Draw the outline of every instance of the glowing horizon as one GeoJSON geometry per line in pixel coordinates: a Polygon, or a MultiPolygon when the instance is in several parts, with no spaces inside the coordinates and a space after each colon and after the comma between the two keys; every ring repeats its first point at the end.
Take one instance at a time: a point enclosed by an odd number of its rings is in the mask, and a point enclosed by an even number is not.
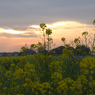
{"type": "MultiPolygon", "coordinates": [[[[64,22],[57,22],[50,24],[46,24],[47,27],[54,27],[63,25],[67,24],[64,22]]],[[[31,25],[28,27],[39,28],[41,27],[38,25],[31,25]]]]}
{"type": "MultiPolygon", "coordinates": [[[[70,27],[76,27],[74,28],[81,27],[87,27],[87,24],[83,24],[78,22],[70,21],[62,21],[60,22],[55,22],[50,24],[46,24],[47,28],[53,28],[51,29],[57,28],[58,30],[58,27],[65,27],[63,28],[70,27]]],[[[23,30],[23,31],[11,29],[10,28],[8,29],[0,28],[0,32],[2,33],[6,33],[17,34],[22,34],[27,32],[28,30],[29,32],[29,29],[23,30]]],[[[40,28],[40,26],[38,25],[31,25],[27,27],[40,28]]]]}
{"type": "MultiPolygon", "coordinates": [[[[20,47],[26,44],[27,43],[29,45],[33,43],[33,44],[37,44],[39,42],[43,42],[41,38],[42,37],[43,37],[42,33],[41,33],[39,25],[29,25],[31,26],[27,26],[27,29],[22,31],[18,30],[10,29],[10,28],[8,29],[0,28],[0,33],[2,33],[0,34],[5,33],[7,34],[3,34],[3,36],[1,34],[0,38],[0,42],[2,47],[5,47],[6,45],[7,49],[6,48],[4,49],[5,48],[0,48],[1,51],[10,51],[8,50],[12,51],[14,46],[14,49],[16,46],[17,48],[18,46],[17,51],[19,47],[20,50],[20,47]],[[13,37],[8,36],[10,37],[9,38],[5,36],[4,35],[7,35],[8,32],[8,35],[11,34],[16,35],[18,34],[20,36],[21,34],[21,37],[17,37],[13,36],[13,37]],[[30,36],[26,38],[25,36],[23,38],[23,35],[31,35],[31,36],[30,36]],[[37,35],[38,37],[33,36],[35,37],[32,36],[33,35],[37,35]],[[14,43],[15,41],[15,45],[14,43]],[[9,45],[9,49],[8,47],[9,45]],[[31,28],[32,27],[34,28],[31,28]]],[[[93,32],[92,28],[93,26],[94,25],[90,25],[77,22],[71,21],[73,22],[69,21],[63,21],[59,22],[55,22],[50,24],[46,24],[48,29],[49,27],[52,31],[52,34],[49,36],[53,38],[53,43],[54,43],[58,44],[55,46],[59,46],[64,44],[63,43],[61,40],[62,37],[65,37],[66,39],[66,43],[69,43],[69,41],[73,41],[75,37],[76,38],[79,37],[79,36],[83,38],[82,36],[82,32],[87,31],[88,31],[89,34],[93,32]]],[[[47,36],[46,37],[47,39],[47,36]]]]}
{"type": "Polygon", "coordinates": [[[8,33],[15,34],[19,34],[23,32],[15,30],[12,29],[8,29],[0,28],[0,32],[3,33],[8,33]]]}

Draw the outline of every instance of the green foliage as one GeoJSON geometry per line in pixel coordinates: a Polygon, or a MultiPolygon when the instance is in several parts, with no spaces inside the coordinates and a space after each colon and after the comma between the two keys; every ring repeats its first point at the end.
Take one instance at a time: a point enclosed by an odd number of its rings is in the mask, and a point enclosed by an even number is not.
{"type": "Polygon", "coordinates": [[[51,38],[47,38],[48,41],[52,41],[53,44],[53,39],[51,38]]]}
{"type": "Polygon", "coordinates": [[[93,47],[93,50],[95,50],[95,47],[93,47]]]}
{"type": "Polygon", "coordinates": [[[86,31],[82,33],[82,36],[86,37],[85,38],[85,42],[87,47],[87,38],[88,32],[86,31]]]}
{"type": "Polygon", "coordinates": [[[53,44],[53,39],[48,37],[50,36],[49,35],[53,34],[52,33],[52,31],[49,27],[47,30],[46,28],[46,33],[48,36],[47,41],[48,39],[48,53],[50,49],[50,46],[51,42],[50,44],[51,40],[53,44]]]}
{"type": "MultiPolygon", "coordinates": [[[[75,47],[76,52],[74,53],[74,48],[70,47],[70,44],[66,44],[65,47],[62,46],[52,50],[51,52],[55,52],[55,54],[59,54],[56,56],[48,55],[47,56],[42,54],[43,53],[37,53],[35,56],[31,55],[24,56],[18,57],[0,57],[0,95],[94,95],[95,93],[95,59],[91,57],[82,58],[82,59],[77,58],[74,54],[81,55],[87,55],[90,51],[89,47],[84,46],[84,45],[75,47]],[[62,54],[62,55],[58,55],[60,54],[62,54]]],[[[39,41],[37,45],[33,44],[30,47],[30,49],[34,49],[38,47],[38,48],[42,48],[43,46],[39,41]]],[[[40,26],[42,29],[42,31],[44,32],[46,25],[45,23],[41,23],[40,26]]],[[[74,41],[77,45],[80,43],[80,40],[76,38],[74,41]]],[[[21,47],[21,51],[24,53],[26,50],[25,46],[21,47]]],[[[48,29],[46,34],[50,35],[53,32],[49,29],[48,29]]],[[[88,34],[87,30],[86,32],[82,33],[82,35],[85,35],[85,38],[88,34]]],[[[65,38],[60,39],[64,42],[65,42],[65,38]]],[[[50,40],[48,36],[48,41],[49,41],[53,40],[51,38],[50,40]]],[[[45,40],[45,34],[43,32],[43,35],[45,40]]],[[[45,42],[44,44],[44,49],[45,47],[45,42]]],[[[93,23],[95,22],[94,20],[93,23]]]]}
{"type": "Polygon", "coordinates": [[[31,44],[30,47],[30,49],[34,49],[38,46],[35,44],[31,44]]]}
{"type": "Polygon", "coordinates": [[[63,50],[63,54],[62,52],[63,56],[65,54],[69,56],[72,56],[73,54],[73,50],[69,50],[66,48],[64,49],[63,50]]]}
{"type": "Polygon", "coordinates": [[[46,28],[46,33],[47,35],[51,35],[52,33],[52,31],[49,27],[47,30],[46,28]]]}
{"type": "Polygon", "coordinates": [[[88,32],[86,31],[82,33],[82,36],[87,36],[88,34],[88,32]]]}
{"type": "Polygon", "coordinates": [[[38,42],[37,46],[38,48],[38,52],[40,52],[44,51],[44,45],[43,47],[42,43],[38,42]]]}
{"type": "Polygon", "coordinates": [[[40,29],[41,27],[43,32],[46,27],[47,27],[45,23],[41,23],[40,25],[40,29]]]}
{"type": "Polygon", "coordinates": [[[25,52],[26,51],[26,47],[24,46],[22,46],[21,49],[22,52],[25,52]]]}
{"type": "Polygon", "coordinates": [[[79,38],[75,38],[74,41],[74,43],[77,45],[75,46],[79,46],[80,42],[79,38]]]}
{"type": "Polygon", "coordinates": [[[75,54],[78,55],[89,55],[90,48],[85,46],[86,45],[81,45],[83,46],[77,46],[75,50],[76,50],[75,54]]]}
{"type": "Polygon", "coordinates": [[[25,55],[26,47],[24,46],[22,46],[21,49],[22,54],[25,55]]]}
{"type": "Polygon", "coordinates": [[[52,49],[49,53],[49,54],[56,55],[62,55],[62,52],[65,47],[63,46],[59,46],[61,47],[58,47],[54,49],[52,49]]]}
{"type": "Polygon", "coordinates": [[[48,51],[49,52],[51,48],[51,44],[53,43],[53,39],[51,38],[47,38],[48,42],[47,41],[48,51]]]}
{"type": "Polygon", "coordinates": [[[93,24],[95,24],[95,20],[94,19],[93,24]]]}
{"type": "Polygon", "coordinates": [[[68,48],[70,47],[70,44],[65,44],[65,47],[68,48]]]}
{"type": "Polygon", "coordinates": [[[64,43],[65,39],[63,36],[61,39],[64,43]]]}
{"type": "Polygon", "coordinates": [[[95,93],[95,59],[91,57],[88,57],[82,60],[78,59],[77,57],[73,56],[73,51],[69,50],[66,47],[64,50],[63,48],[63,52],[62,56],[58,56],[56,57],[51,55],[47,56],[46,57],[46,61],[45,63],[44,58],[45,57],[43,54],[39,53],[38,54],[34,56],[32,55],[17,57],[0,57],[0,95],[33,95],[31,94],[38,95],[60,95],[66,95],[64,94],[71,95],[76,95],[77,92],[77,95],[86,95],[90,93],[95,93]],[[5,68],[6,65],[10,67],[9,68],[5,68]]]}
{"type": "Polygon", "coordinates": [[[65,44],[65,40],[67,40],[63,37],[62,36],[61,41],[64,42],[64,46],[65,44]]]}

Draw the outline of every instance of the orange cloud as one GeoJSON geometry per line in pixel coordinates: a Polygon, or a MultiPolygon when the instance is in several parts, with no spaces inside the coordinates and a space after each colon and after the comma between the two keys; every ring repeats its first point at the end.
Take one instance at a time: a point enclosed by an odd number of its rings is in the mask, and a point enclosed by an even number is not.
{"type": "MultiPolygon", "coordinates": [[[[14,50],[15,51],[19,51],[21,47],[22,46],[26,44],[26,42],[29,48],[31,44],[37,44],[38,42],[42,42],[43,44],[43,36],[41,32],[41,30],[39,26],[40,25],[30,25],[26,30],[20,31],[20,30],[18,31],[10,29],[6,29],[0,28],[0,33],[8,33],[16,35],[18,34],[31,35],[31,36],[27,37],[27,38],[25,37],[21,38],[23,37],[17,38],[19,37],[12,38],[0,37],[0,44],[1,42],[0,52],[3,51],[12,51],[17,48],[17,50],[14,50]],[[32,35],[33,35],[35,34],[35,35],[36,35],[39,37],[32,37],[32,35]],[[5,47],[8,49],[3,48],[1,47],[5,47]],[[33,34],[30,34],[33,33],[35,33],[33,34]]],[[[60,22],[57,22],[49,24],[45,24],[48,26],[46,27],[52,29],[52,34],[49,36],[53,38],[53,41],[55,45],[56,43],[56,47],[60,45],[63,45],[63,42],[61,40],[62,37],[65,37],[66,39],[67,44],[68,42],[69,44],[70,40],[74,40],[76,38],[80,36],[82,38],[83,38],[82,36],[82,32],[87,31],[88,31],[89,35],[91,33],[93,33],[93,25],[90,25],[77,22],[69,21],[65,21],[60,22]]],[[[46,37],[47,39],[47,36],[46,37]]]]}
{"type": "MultiPolygon", "coordinates": [[[[49,24],[45,24],[48,26],[46,27],[52,29],[52,34],[50,35],[53,39],[53,41],[56,45],[57,48],[58,46],[63,45],[63,42],[61,40],[62,37],[65,37],[66,38],[66,42],[67,44],[71,44],[72,41],[74,41],[74,39],[80,37],[84,42],[84,36],[83,38],[82,34],[84,31],[88,31],[89,35],[90,34],[94,32],[93,29],[93,25],[87,24],[76,22],[71,21],[68,21],[64,22],[57,22],[49,24]]],[[[38,30],[39,26],[40,25],[36,25],[35,29],[36,27],[38,30]]],[[[38,34],[43,35],[41,33],[38,34]]],[[[90,37],[87,38],[90,39],[90,37]]]]}
{"type": "MultiPolygon", "coordinates": [[[[61,37],[64,37],[69,40],[73,39],[80,36],[81,37],[82,36],[82,32],[87,31],[90,33],[94,32],[93,31],[92,29],[93,25],[90,25],[77,22],[69,21],[64,21],[66,22],[63,21],[61,22],[57,22],[49,24],[45,24],[47,25],[47,28],[51,28],[52,30],[52,34],[50,35],[54,38],[58,38],[61,39],[61,37]]],[[[31,25],[30,27],[36,28],[40,28],[39,25],[31,25]]],[[[38,31],[39,35],[40,34],[42,33],[38,31]]]]}

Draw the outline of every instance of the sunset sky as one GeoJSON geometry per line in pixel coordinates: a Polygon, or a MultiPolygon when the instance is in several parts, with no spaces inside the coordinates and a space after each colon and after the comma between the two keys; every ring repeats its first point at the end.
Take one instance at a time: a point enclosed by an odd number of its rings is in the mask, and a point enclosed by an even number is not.
{"type": "Polygon", "coordinates": [[[66,38],[66,43],[68,44],[76,38],[81,37],[81,39],[83,39],[82,34],[82,32],[87,31],[88,31],[89,34],[94,33],[95,31],[93,31],[93,20],[95,20],[95,0],[53,0],[0,0],[0,52],[19,52],[21,47],[24,46],[25,46],[26,43],[29,49],[31,44],[36,44],[39,42],[43,43],[43,38],[40,27],[39,28],[40,23],[45,23],[47,26],[48,29],[49,27],[52,31],[51,37],[53,38],[53,43],[57,45],[54,46],[57,47],[63,44],[61,40],[62,36],[66,38]]]}

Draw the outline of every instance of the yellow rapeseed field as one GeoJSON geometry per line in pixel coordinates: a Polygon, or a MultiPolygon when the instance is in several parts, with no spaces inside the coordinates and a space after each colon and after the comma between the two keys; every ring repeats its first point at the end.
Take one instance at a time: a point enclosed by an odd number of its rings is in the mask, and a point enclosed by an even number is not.
{"type": "Polygon", "coordinates": [[[23,56],[19,57],[1,57],[0,60],[0,95],[95,95],[95,58],[89,57],[87,57],[83,59],[79,59],[76,57],[74,57],[71,51],[63,50],[66,52],[59,57],[55,57],[51,55],[46,56],[46,61],[44,60],[45,58],[43,54],[39,53],[34,56],[32,55],[23,56]]]}

